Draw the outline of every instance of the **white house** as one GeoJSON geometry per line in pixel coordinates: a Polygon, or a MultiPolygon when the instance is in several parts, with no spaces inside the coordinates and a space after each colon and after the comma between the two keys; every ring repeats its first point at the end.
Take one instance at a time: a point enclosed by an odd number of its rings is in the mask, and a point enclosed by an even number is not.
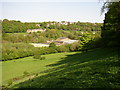
{"type": "Polygon", "coordinates": [[[49,47],[49,44],[47,43],[29,43],[31,44],[35,47],[49,47]]]}
{"type": "Polygon", "coordinates": [[[28,28],[27,33],[39,32],[45,32],[47,30],[45,29],[29,29],[28,28]]]}

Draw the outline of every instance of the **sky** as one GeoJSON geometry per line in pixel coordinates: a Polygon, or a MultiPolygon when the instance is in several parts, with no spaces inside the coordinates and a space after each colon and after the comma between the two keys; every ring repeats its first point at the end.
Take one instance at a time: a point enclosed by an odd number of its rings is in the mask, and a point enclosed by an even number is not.
{"type": "Polygon", "coordinates": [[[23,22],[36,22],[53,21],[66,21],[75,22],[79,21],[82,22],[93,22],[93,23],[97,22],[99,23],[103,23],[104,18],[104,14],[101,15],[101,7],[103,6],[103,2],[99,2],[99,0],[55,0],[57,1],[53,0],[3,0],[1,1],[0,2],[0,17],[2,20],[6,18],[6,19],[13,20],[19,20],[23,22]]]}

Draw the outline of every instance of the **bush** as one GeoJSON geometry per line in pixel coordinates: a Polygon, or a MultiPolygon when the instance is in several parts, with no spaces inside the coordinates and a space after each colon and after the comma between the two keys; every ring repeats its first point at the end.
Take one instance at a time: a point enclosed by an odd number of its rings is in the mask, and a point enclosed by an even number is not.
{"type": "Polygon", "coordinates": [[[34,55],[33,58],[35,59],[44,60],[45,58],[46,57],[41,57],[41,55],[34,55]]]}
{"type": "Polygon", "coordinates": [[[69,48],[71,52],[72,51],[77,51],[79,48],[80,43],[78,42],[74,42],[76,43],[72,43],[69,48]]]}
{"type": "Polygon", "coordinates": [[[44,60],[45,58],[46,57],[41,57],[40,60],[44,60]]]}
{"type": "Polygon", "coordinates": [[[25,71],[23,73],[26,77],[29,73],[30,72],[25,71]]]}
{"type": "Polygon", "coordinates": [[[12,85],[13,84],[13,80],[9,80],[8,82],[8,86],[12,85]]]}
{"type": "Polygon", "coordinates": [[[54,47],[52,48],[56,47],[56,44],[53,42],[49,44],[49,47],[54,47]]]}
{"type": "Polygon", "coordinates": [[[50,47],[49,49],[48,47],[48,52],[51,53],[57,53],[57,52],[56,48],[52,47],[50,47]]]}
{"type": "Polygon", "coordinates": [[[57,49],[58,52],[68,52],[70,50],[66,47],[68,46],[61,45],[63,46],[59,46],[57,49]]]}

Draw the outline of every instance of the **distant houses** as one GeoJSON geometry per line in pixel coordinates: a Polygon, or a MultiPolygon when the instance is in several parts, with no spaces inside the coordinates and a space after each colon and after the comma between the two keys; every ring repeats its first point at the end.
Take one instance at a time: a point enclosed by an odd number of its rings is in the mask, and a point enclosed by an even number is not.
{"type": "Polygon", "coordinates": [[[62,21],[60,22],[51,22],[47,23],[46,27],[49,27],[51,25],[56,25],[54,24],[59,25],[65,25],[74,24],[76,22],[72,22],[62,21]]]}
{"type": "Polygon", "coordinates": [[[58,46],[63,45],[70,44],[80,41],[78,40],[72,40],[68,38],[64,37],[61,37],[55,40],[47,41],[47,43],[30,43],[35,47],[49,47],[49,44],[53,42],[58,46]]]}
{"type": "Polygon", "coordinates": [[[78,42],[80,40],[72,40],[68,38],[64,37],[61,37],[57,39],[54,41],[56,44],[66,45],[67,44],[71,44],[75,42],[78,42]]]}
{"type": "Polygon", "coordinates": [[[39,32],[45,32],[47,30],[45,29],[29,29],[28,28],[27,33],[39,32]]]}
{"type": "Polygon", "coordinates": [[[49,43],[29,43],[35,47],[49,47],[49,43]]]}
{"type": "Polygon", "coordinates": [[[40,27],[41,25],[40,24],[36,24],[35,26],[40,27]]]}
{"type": "Polygon", "coordinates": [[[65,37],[61,37],[55,40],[58,41],[62,41],[71,40],[69,38],[65,37]]]}
{"type": "Polygon", "coordinates": [[[57,44],[63,45],[65,43],[63,42],[71,39],[65,37],[61,37],[53,41],[56,45],[57,44]]]}

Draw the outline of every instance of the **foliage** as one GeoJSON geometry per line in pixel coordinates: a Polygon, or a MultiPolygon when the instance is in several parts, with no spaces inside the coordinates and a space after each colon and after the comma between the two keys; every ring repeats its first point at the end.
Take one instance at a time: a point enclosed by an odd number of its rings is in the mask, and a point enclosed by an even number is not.
{"type": "Polygon", "coordinates": [[[3,28],[2,26],[3,33],[17,33],[26,32],[28,28],[29,29],[40,29],[38,28],[44,29],[48,29],[46,30],[52,29],[65,30],[80,31],[90,31],[88,32],[93,31],[99,31],[102,29],[100,28],[102,24],[100,23],[95,23],[81,22],[77,21],[79,22],[69,23],[71,22],[65,22],[64,20],[64,23],[67,23],[67,25],[63,24],[61,24],[62,22],[48,22],[34,23],[24,23],[20,21],[19,21],[4,19],[2,22],[2,24],[3,28]]]}
{"type": "Polygon", "coordinates": [[[43,36],[40,34],[35,33],[29,34],[27,34],[23,33],[25,34],[19,33],[13,33],[11,34],[7,33],[3,33],[2,38],[3,36],[2,40],[5,41],[11,42],[14,43],[45,43],[47,39],[47,38],[43,36]]]}
{"type": "Polygon", "coordinates": [[[56,46],[57,45],[53,42],[49,44],[49,47],[55,48],[56,46]]]}
{"type": "Polygon", "coordinates": [[[94,39],[92,35],[88,33],[84,34],[83,35],[80,39],[81,40],[79,50],[82,50],[91,49],[92,46],[94,46],[94,44],[90,42],[94,41],[92,40],[94,39]]]}
{"type": "Polygon", "coordinates": [[[38,28],[37,25],[36,27],[34,23],[23,23],[20,21],[18,21],[5,19],[2,21],[2,27],[3,33],[17,33],[26,32],[28,28],[29,29],[38,28]]]}
{"type": "Polygon", "coordinates": [[[8,86],[12,85],[13,81],[14,80],[8,80],[7,85],[8,83],[8,86]]]}
{"type": "Polygon", "coordinates": [[[16,59],[24,57],[27,57],[33,55],[33,53],[35,49],[34,50],[35,47],[29,44],[25,43],[3,43],[2,47],[3,45],[2,50],[2,60],[4,61],[9,60],[16,59]]]}
{"type": "Polygon", "coordinates": [[[2,54],[2,61],[13,60],[13,59],[17,59],[25,57],[32,56],[34,55],[35,60],[36,59],[41,59],[39,60],[44,59],[46,58],[39,56],[42,55],[61,52],[78,51],[79,49],[79,47],[80,43],[78,42],[79,43],[68,44],[70,45],[55,46],[51,45],[51,47],[43,47],[41,48],[35,47],[27,43],[3,43],[2,54]]]}
{"type": "Polygon", "coordinates": [[[101,34],[104,44],[104,46],[118,46],[116,47],[120,46],[120,38],[119,40],[120,36],[120,9],[119,11],[120,7],[120,1],[118,2],[110,2],[112,3],[108,2],[106,5],[106,7],[108,11],[105,15],[105,18],[104,23],[102,29],[102,34],[101,34]]]}
{"type": "MultiPolygon", "coordinates": [[[[61,52],[77,51],[83,49],[85,49],[89,47],[90,50],[92,45],[93,47],[93,42],[92,38],[97,38],[96,36],[100,35],[99,30],[94,33],[97,33],[93,35],[93,32],[86,31],[72,30],[60,30],[60,26],[58,30],[58,28],[52,28],[50,29],[44,25],[50,24],[52,22],[45,22],[40,24],[42,28],[47,28],[47,31],[43,32],[33,33],[17,33],[19,32],[13,33],[6,33],[3,31],[2,37],[3,46],[2,51],[3,55],[2,59],[3,61],[15,59],[21,58],[34,55],[42,55],[61,52]],[[66,45],[56,46],[55,43],[50,43],[50,47],[44,48],[36,48],[29,44],[26,43],[46,43],[48,39],[49,40],[54,40],[60,37],[67,37],[71,39],[81,40],[81,42],[75,43],[68,45],[66,45]],[[82,34],[81,31],[84,32],[82,34]],[[91,41],[90,43],[88,42],[91,41]]],[[[87,26],[96,26],[98,29],[101,24],[95,23],[96,24],[88,23],[84,23],[79,22],[67,25],[74,29],[76,29],[72,27],[77,27],[77,25],[82,27],[83,26],[87,28],[87,26]]],[[[10,21],[5,19],[4,21],[3,19],[3,26],[4,30],[6,26],[6,24],[10,24],[11,25],[10,29],[11,27],[12,29],[12,24],[15,24],[18,28],[20,28],[16,25],[23,22],[17,21],[10,21]]],[[[38,23],[23,23],[25,24],[23,25],[28,25],[25,27],[33,29],[34,28],[40,28],[35,26],[38,23]]],[[[53,22],[56,23],[52,25],[56,25],[59,23],[53,22]]],[[[14,31],[14,30],[15,29],[11,30],[14,31]]],[[[9,29],[7,30],[10,31],[9,29]]],[[[92,31],[94,31],[93,29],[92,31]]]]}
{"type": "Polygon", "coordinates": [[[41,57],[41,55],[34,55],[33,58],[35,59],[44,60],[45,58],[46,57],[41,57]]]}
{"type": "Polygon", "coordinates": [[[68,49],[65,45],[62,45],[58,47],[57,50],[59,52],[68,52],[69,51],[69,47],[68,49]]]}
{"type": "Polygon", "coordinates": [[[10,21],[6,19],[4,19],[2,23],[2,28],[3,32],[11,33],[15,32],[13,33],[24,32],[25,32],[26,28],[25,29],[24,23],[23,25],[20,21],[16,21],[14,20],[10,21]]]}
{"type": "Polygon", "coordinates": [[[28,71],[24,71],[23,73],[26,77],[29,73],[28,71]]]}

